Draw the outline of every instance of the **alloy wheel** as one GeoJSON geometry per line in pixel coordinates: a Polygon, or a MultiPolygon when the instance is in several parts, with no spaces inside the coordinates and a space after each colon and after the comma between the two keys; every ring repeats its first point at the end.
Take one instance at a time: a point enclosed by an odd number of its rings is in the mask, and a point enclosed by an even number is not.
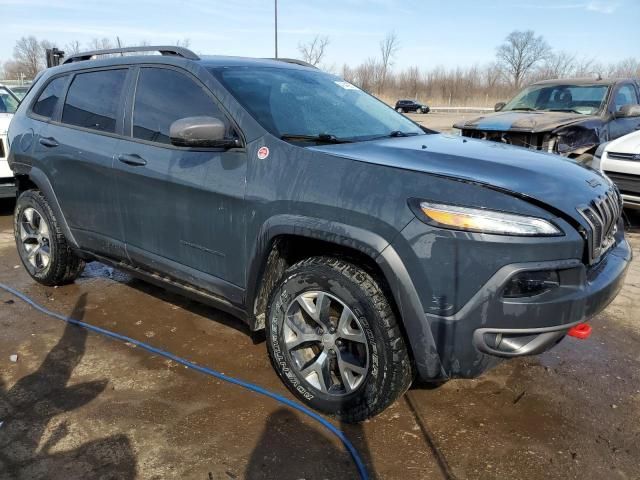
{"type": "Polygon", "coordinates": [[[40,213],[32,207],[28,207],[23,210],[20,217],[19,226],[19,230],[20,240],[24,249],[25,259],[34,267],[36,271],[41,271],[47,268],[51,260],[50,230],[46,221],[40,213]]]}
{"type": "Polygon", "coordinates": [[[325,394],[339,396],[354,392],[363,383],[369,368],[369,349],[364,330],[360,322],[349,307],[337,297],[322,291],[309,291],[298,296],[289,304],[283,325],[283,336],[285,345],[297,374],[316,389],[325,394]]]}

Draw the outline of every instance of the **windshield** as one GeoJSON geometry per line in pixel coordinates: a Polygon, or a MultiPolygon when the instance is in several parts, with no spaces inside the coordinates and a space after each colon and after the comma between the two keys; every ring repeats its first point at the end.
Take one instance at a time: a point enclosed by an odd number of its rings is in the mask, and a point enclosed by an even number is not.
{"type": "Polygon", "coordinates": [[[340,78],[320,72],[285,68],[228,67],[211,69],[211,71],[257,121],[273,135],[280,137],[297,136],[291,141],[303,141],[318,137],[321,141],[327,139],[351,141],[365,140],[380,137],[425,134],[421,128],[380,101],[340,78]]]}
{"type": "Polygon", "coordinates": [[[19,102],[15,96],[4,87],[0,87],[0,113],[15,113],[19,104],[19,102]]]}
{"type": "Polygon", "coordinates": [[[563,111],[589,115],[597,113],[605,102],[609,85],[587,85],[555,84],[553,85],[534,85],[526,88],[516,95],[501,111],[521,110],[528,111],[532,110],[539,111],[563,111]]]}

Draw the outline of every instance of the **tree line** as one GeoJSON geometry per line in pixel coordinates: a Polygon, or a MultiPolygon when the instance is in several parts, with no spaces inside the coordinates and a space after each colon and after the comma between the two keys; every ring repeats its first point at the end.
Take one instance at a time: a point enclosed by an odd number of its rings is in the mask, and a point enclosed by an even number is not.
{"type": "MultiPolygon", "coordinates": [[[[340,75],[353,84],[391,103],[400,98],[414,99],[434,105],[467,106],[489,106],[498,101],[507,100],[525,85],[544,79],[578,77],[640,77],[640,61],[636,58],[630,58],[614,63],[605,63],[552,48],[545,39],[531,30],[511,32],[496,49],[494,60],[488,63],[450,68],[413,66],[401,69],[393,69],[401,44],[399,36],[394,32],[389,32],[379,41],[377,54],[369,57],[357,65],[344,65],[340,68],[325,63],[331,43],[329,36],[317,35],[309,41],[300,43],[297,48],[299,58],[315,66],[340,75]]],[[[53,42],[29,36],[16,41],[13,57],[0,67],[0,79],[31,79],[45,67],[46,49],[56,46],[53,42]]],[[[94,39],[84,46],[78,41],[70,42],[61,48],[68,55],[87,50],[97,50],[124,46],[116,36],[115,41],[108,38],[94,39]]],[[[176,42],[180,46],[189,47],[189,39],[176,42]]]]}

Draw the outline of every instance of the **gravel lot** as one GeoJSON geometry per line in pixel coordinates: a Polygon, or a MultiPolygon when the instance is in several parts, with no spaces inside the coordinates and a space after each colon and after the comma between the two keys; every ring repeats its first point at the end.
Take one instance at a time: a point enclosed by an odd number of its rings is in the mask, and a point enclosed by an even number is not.
{"type": "MultiPolygon", "coordinates": [[[[355,470],[341,446],[315,423],[271,401],[185,369],[174,363],[43,316],[5,293],[0,291],[0,475],[0,479],[64,479],[77,478],[128,479],[355,479],[355,470]]],[[[636,254],[622,293],[593,323],[594,333],[586,342],[569,338],[541,356],[510,361],[475,380],[454,380],[436,388],[416,387],[379,417],[357,426],[340,425],[362,453],[374,479],[489,478],[540,478],[621,479],[640,478],[640,251],[640,216],[634,215],[635,230],[628,234],[636,254]]],[[[90,264],[80,281],[62,288],[45,288],[34,283],[19,264],[12,237],[12,202],[1,202],[0,207],[0,280],[26,293],[48,308],[147,342],[194,361],[259,384],[290,397],[270,367],[264,342],[254,341],[240,322],[225,314],[155,288],[99,264],[90,264]]],[[[444,129],[455,119],[442,113],[417,117],[433,128],[444,129]]]]}

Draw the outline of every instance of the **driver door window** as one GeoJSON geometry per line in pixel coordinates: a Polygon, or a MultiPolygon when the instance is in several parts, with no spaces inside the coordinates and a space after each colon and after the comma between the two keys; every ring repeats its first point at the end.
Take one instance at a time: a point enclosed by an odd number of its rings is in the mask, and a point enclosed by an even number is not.
{"type": "Polygon", "coordinates": [[[181,72],[169,69],[151,68],[141,68],[139,77],[134,106],[132,128],[132,136],[137,139],[170,145],[169,131],[170,125],[175,121],[186,117],[205,116],[211,116],[219,118],[229,127],[229,123],[212,98],[201,86],[181,72]]]}
{"type": "Polygon", "coordinates": [[[634,87],[630,84],[627,84],[620,86],[616,93],[613,100],[614,105],[613,112],[619,112],[621,108],[625,105],[632,104],[639,104],[637,94],[634,87]]]}

